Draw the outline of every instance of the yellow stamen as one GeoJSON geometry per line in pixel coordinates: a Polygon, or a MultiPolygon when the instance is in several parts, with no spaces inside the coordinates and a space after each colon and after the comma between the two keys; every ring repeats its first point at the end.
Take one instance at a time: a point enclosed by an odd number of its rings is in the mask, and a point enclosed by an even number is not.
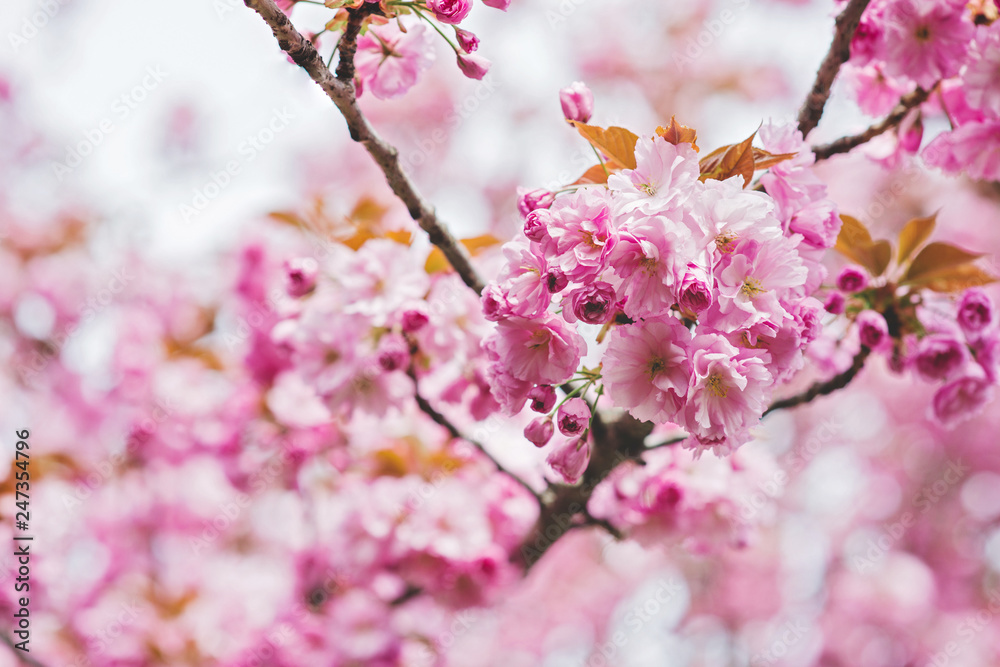
{"type": "Polygon", "coordinates": [[[706,388],[718,397],[725,398],[728,392],[728,387],[723,382],[723,378],[718,373],[714,373],[707,377],[705,383],[706,388]]]}

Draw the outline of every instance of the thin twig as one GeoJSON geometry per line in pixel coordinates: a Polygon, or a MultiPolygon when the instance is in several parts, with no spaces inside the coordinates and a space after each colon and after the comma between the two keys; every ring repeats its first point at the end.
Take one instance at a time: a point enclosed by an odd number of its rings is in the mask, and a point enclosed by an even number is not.
{"type": "Polygon", "coordinates": [[[857,29],[862,15],[871,0],[850,0],[847,6],[836,19],[835,33],[829,50],[817,73],[813,86],[798,114],[798,127],[804,138],[817,126],[822,116],[833,83],[842,64],[850,58],[850,44],[857,29]]]}
{"type": "MultiPolygon", "coordinates": [[[[388,184],[397,197],[405,204],[410,215],[428,235],[431,242],[441,250],[451,265],[467,285],[479,294],[484,287],[484,282],[472,266],[469,253],[451,234],[432,208],[421,196],[400,163],[397,149],[380,137],[373,128],[358,106],[353,81],[353,52],[347,43],[342,44],[338,74],[343,74],[347,80],[338,79],[328,68],[312,43],[301,34],[272,0],[244,0],[246,5],[258,13],[270,27],[281,49],[317,83],[338,108],[347,123],[351,138],[364,146],[382,171],[388,184]]],[[[353,16],[360,11],[376,10],[350,10],[353,16]]],[[[350,20],[344,35],[352,28],[350,20]]],[[[373,6],[365,2],[365,7],[373,6]]]]}
{"type": "Polygon", "coordinates": [[[813,151],[817,161],[829,158],[833,155],[847,152],[898,125],[912,109],[924,103],[930,95],[930,91],[919,88],[900,99],[900,103],[882,120],[874,124],[859,134],[843,137],[830,143],[814,147],[813,151]]]}
{"type": "MultiPolygon", "coordinates": [[[[494,464],[498,471],[508,476],[517,482],[533,496],[539,504],[543,504],[540,494],[525,481],[509,470],[494,457],[481,443],[462,434],[454,424],[446,417],[435,409],[416,389],[414,395],[419,408],[435,422],[444,427],[453,438],[467,441],[474,446],[494,464]]],[[[408,372],[416,387],[416,377],[412,365],[408,372]]]]}
{"type": "Polygon", "coordinates": [[[815,383],[807,390],[800,394],[774,402],[761,416],[765,416],[773,411],[796,406],[810,401],[819,396],[828,394],[845,387],[850,383],[863,367],[865,362],[871,351],[868,347],[862,346],[861,350],[856,354],[850,367],[827,381],[815,383]]]}

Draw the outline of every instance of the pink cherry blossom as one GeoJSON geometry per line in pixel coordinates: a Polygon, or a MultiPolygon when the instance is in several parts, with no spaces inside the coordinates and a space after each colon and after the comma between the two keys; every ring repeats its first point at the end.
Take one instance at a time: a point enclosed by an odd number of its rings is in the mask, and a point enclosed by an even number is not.
{"type": "Polygon", "coordinates": [[[410,26],[404,34],[393,22],[382,26],[372,26],[367,33],[359,38],[355,62],[357,75],[366,90],[370,90],[378,99],[390,99],[403,95],[415,84],[420,74],[428,68],[435,58],[432,36],[424,25],[410,26]]]}
{"type": "Polygon", "coordinates": [[[613,174],[608,178],[608,186],[616,196],[618,214],[638,212],[644,215],[663,214],[682,205],[695,189],[699,172],[697,155],[689,143],[672,144],[661,137],[652,139],[642,138],[636,143],[635,156],[637,165],[636,169],[613,174]]]}
{"type": "Polygon", "coordinates": [[[964,292],[958,309],[957,320],[963,331],[969,336],[976,336],[991,326],[994,320],[994,307],[991,297],[981,288],[970,288],[964,292]]]}
{"type": "Polygon", "coordinates": [[[673,420],[683,405],[688,389],[691,373],[686,349],[691,337],[690,333],[677,318],[667,316],[613,328],[605,357],[603,377],[608,394],[616,406],[624,408],[637,419],[659,423],[673,420]]]}
{"type": "Polygon", "coordinates": [[[956,75],[963,64],[973,36],[973,26],[964,16],[965,0],[894,0],[888,4],[885,17],[886,24],[885,43],[886,72],[891,76],[908,77],[925,89],[930,89],[937,81],[956,75]]]}
{"type": "Polygon", "coordinates": [[[449,24],[458,24],[468,15],[472,8],[472,0],[428,0],[427,6],[433,13],[436,19],[442,23],[449,24]]]}
{"type": "Polygon", "coordinates": [[[551,218],[546,218],[547,238],[542,241],[545,256],[558,265],[571,281],[582,281],[599,273],[604,267],[607,254],[613,247],[614,240],[609,203],[605,191],[591,188],[584,188],[567,197],[561,198],[550,208],[551,218]]]}
{"type": "Polygon", "coordinates": [[[537,447],[541,447],[548,443],[554,433],[555,428],[551,418],[545,417],[538,417],[530,422],[524,429],[524,436],[537,447]]]}
{"type": "Polygon", "coordinates": [[[974,179],[985,180],[1000,180],[1000,120],[965,123],[953,131],[940,134],[926,146],[922,153],[923,158],[928,164],[938,167],[951,174],[962,172],[974,179]]]}
{"type": "Polygon", "coordinates": [[[586,349],[586,343],[574,329],[555,316],[547,316],[539,321],[513,317],[500,321],[496,336],[496,350],[500,358],[515,377],[527,382],[537,384],[560,384],[571,377],[586,349]]]}
{"type": "Polygon", "coordinates": [[[718,335],[706,334],[694,337],[689,347],[691,373],[687,404],[683,417],[683,424],[694,437],[699,445],[713,448],[718,453],[729,453],[748,439],[747,430],[760,417],[770,396],[772,377],[761,358],[751,350],[740,350],[718,335]]]}
{"type": "Polygon", "coordinates": [[[686,259],[693,254],[691,233],[688,226],[666,216],[651,217],[630,219],[620,227],[617,242],[608,257],[608,262],[613,268],[615,276],[615,290],[625,301],[623,308],[626,314],[633,319],[665,313],[675,301],[675,286],[681,279],[687,267],[686,259]]]}

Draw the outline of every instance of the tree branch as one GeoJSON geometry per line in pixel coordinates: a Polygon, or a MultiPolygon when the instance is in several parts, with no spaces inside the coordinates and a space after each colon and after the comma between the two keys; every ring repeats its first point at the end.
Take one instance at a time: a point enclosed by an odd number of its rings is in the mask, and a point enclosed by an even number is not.
{"type": "Polygon", "coordinates": [[[763,417],[776,410],[793,407],[808,402],[821,395],[826,395],[843,388],[853,380],[863,367],[865,362],[871,351],[868,347],[862,346],[861,350],[856,354],[850,367],[827,381],[814,383],[808,390],[800,394],[784,399],[775,402],[763,412],[763,417]]]}
{"type": "Polygon", "coordinates": [[[836,19],[836,30],[829,50],[818,71],[812,88],[799,112],[798,119],[798,127],[804,138],[818,125],[830,94],[830,90],[842,64],[850,58],[850,44],[857,29],[862,15],[871,0],[850,0],[847,6],[836,19]]]}
{"type": "MultiPolygon", "coordinates": [[[[451,421],[437,410],[415,389],[414,394],[418,407],[434,421],[445,428],[453,438],[468,441],[493,463],[497,470],[516,481],[532,495],[541,506],[543,503],[541,496],[526,482],[517,475],[506,468],[494,457],[490,454],[482,444],[477,441],[463,435],[451,421]]],[[[416,386],[417,382],[415,373],[411,365],[408,373],[416,386]]]]}
{"type": "Polygon", "coordinates": [[[382,171],[390,188],[406,206],[410,215],[428,235],[432,243],[440,249],[464,282],[479,294],[484,287],[484,283],[473,267],[468,252],[451,234],[430,205],[419,195],[414,184],[403,170],[398,159],[398,151],[377,134],[358,106],[353,83],[354,66],[353,57],[356,47],[357,32],[361,24],[360,13],[375,11],[368,2],[359,10],[350,10],[351,17],[340,44],[340,61],[337,68],[338,76],[332,74],[311,42],[302,35],[272,0],[244,0],[246,5],[258,13],[270,27],[281,49],[317,83],[337,107],[347,123],[351,138],[364,146],[382,171]]]}
{"type": "Polygon", "coordinates": [[[546,502],[532,530],[525,536],[518,551],[511,554],[511,561],[519,565],[526,574],[562,536],[574,529],[591,525],[602,527],[617,539],[621,539],[621,534],[610,522],[592,517],[587,509],[587,505],[596,487],[621,463],[639,458],[644,450],[644,439],[652,430],[654,424],[639,421],[627,415],[610,424],[605,424],[596,413],[591,426],[593,442],[590,462],[579,485],[552,485],[553,497],[546,502]]]}
{"type": "Polygon", "coordinates": [[[858,134],[840,138],[830,143],[814,147],[813,151],[817,161],[829,158],[833,155],[847,152],[898,125],[912,109],[924,103],[930,95],[930,91],[919,88],[900,99],[900,103],[882,120],[858,134]]]}

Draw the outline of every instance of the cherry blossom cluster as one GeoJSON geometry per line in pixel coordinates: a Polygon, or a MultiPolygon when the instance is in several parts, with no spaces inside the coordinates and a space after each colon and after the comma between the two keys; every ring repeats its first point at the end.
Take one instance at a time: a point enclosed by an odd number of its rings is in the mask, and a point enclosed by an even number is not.
{"type": "MultiPolygon", "coordinates": [[[[701,181],[697,154],[690,143],[673,144],[661,137],[639,139],[635,152],[637,168],[610,175],[607,185],[583,186],[562,197],[539,191],[522,194],[523,234],[503,248],[506,262],[497,280],[483,293],[483,310],[498,327],[483,345],[493,362],[487,375],[493,392],[508,413],[518,412],[530,398],[534,410],[547,413],[554,407],[553,388],[574,379],[584,357],[600,362],[600,371],[583,368],[575,378],[606,392],[613,404],[640,420],[681,425],[690,435],[687,445],[727,453],[746,442],[769,402],[772,388],[802,366],[802,350],[819,332],[822,307],[811,295],[826,274],[817,257],[836,240],[840,221],[821,184],[811,172],[812,153],[801,152],[801,136],[791,128],[766,126],[760,133],[766,149],[800,155],[775,167],[762,178],[768,193],[744,189],[742,178],[701,181]],[[606,345],[585,339],[603,327],[597,341],[609,332],[606,345]]],[[[549,463],[572,480],[585,468],[585,431],[590,412],[584,401],[574,397],[554,415],[561,433],[572,441],[559,447],[549,463]]],[[[528,439],[542,446],[554,431],[543,418],[528,428],[528,439]]]]}
{"type": "Polygon", "coordinates": [[[932,399],[930,416],[943,426],[951,427],[980,413],[993,398],[1000,368],[1000,332],[992,299],[981,287],[973,287],[966,290],[955,305],[948,303],[917,307],[910,322],[899,316],[899,308],[888,309],[891,327],[884,313],[870,307],[874,294],[869,288],[870,277],[862,267],[848,265],[836,277],[837,290],[830,293],[826,302],[827,309],[835,313],[858,311],[853,313],[859,344],[890,357],[890,368],[899,373],[912,372],[926,382],[941,384],[932,399]]]}
{"type": "Polygon", "coordinates": [[[951,128],[926,143],[920,154],[926,162],[951,174],[964,173],[975,179],[996,180],[1000,175],[1000,60],[1000,28],[997,5],[993,1],[969,2],[962,0],[874,0],[867,8],[851,45],[851,58],[845,69],[863,112],[878,116],[888,113],[902,97],[920,88],[931,93],[929,100],[909,113],[898,128],[894,146],[871,149],[878,156],[918,153],[923,142],[924,115],[941,115],[951,128]]]}
{"type": "MultiPolygon", "coordinates": [[[[392,0],[333,0],[326,5],[341,12],[321,31],[312,35],[314,44],[328,30],[346,22],[347,11],[357,11],[364,5],[377,6],[365,20],[354,58],[356,73],[355,81],[358,96],[368,89],[378,99],[391,99],[405,94],[436,59],[434,32],[444,39],[455,54],[458,66],[465,76],[481,80],[489,70],[490,61],[477,53],[480,41],[474,33],[459,26],[472,12],[473,0],[422,0],[415,2],[392,0]]],[[[482,0],[484,5],[506,11],[511,0],[482,0]]],[[[295,4],[296,0],[283,0],[277,4],[288,14],[295,4]]]]}

